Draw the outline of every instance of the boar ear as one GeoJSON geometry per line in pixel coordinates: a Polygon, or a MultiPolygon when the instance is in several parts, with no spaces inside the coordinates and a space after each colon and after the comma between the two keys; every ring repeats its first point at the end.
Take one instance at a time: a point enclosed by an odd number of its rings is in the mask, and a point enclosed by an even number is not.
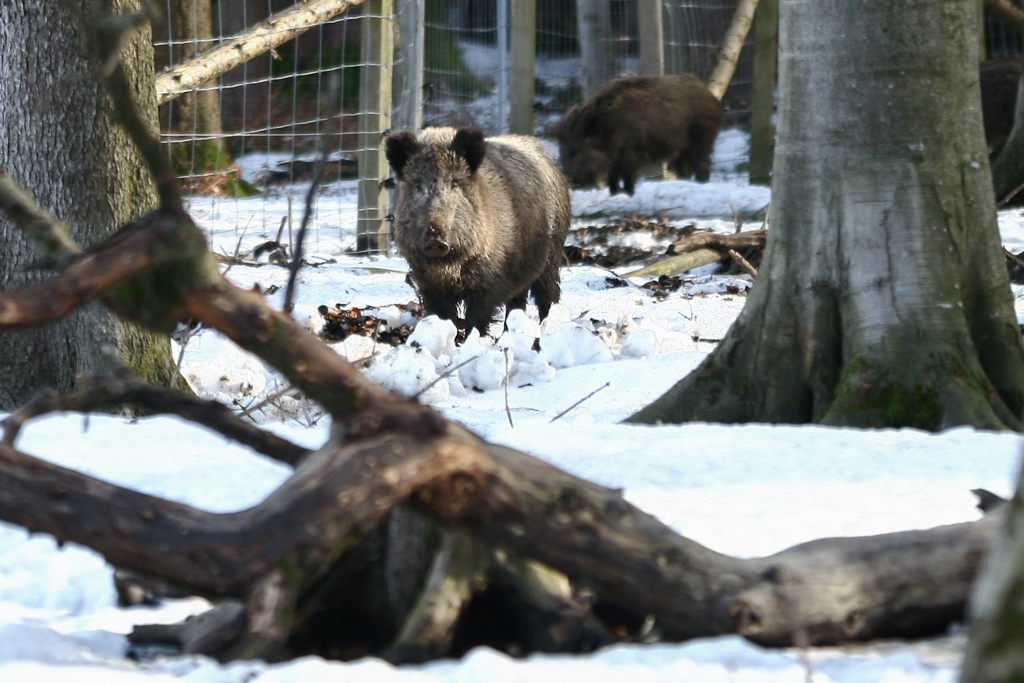
{"type": "Polygon", "coordinates": [[[478,128],[464,128],[457,132],[450,146],[451,150],[466,160],[471,172],[475,172],[481,164],[484,158],[486,150],[486,143],[483,132],[478,128]]]}
{"type": "Polygon", "coordinates": [[[408,159],[418,151],[420,146],[413,132],[405,130],[389,133],[385,143],[385,155],[398,178],[402,179],[402,172],[408,159]]]}

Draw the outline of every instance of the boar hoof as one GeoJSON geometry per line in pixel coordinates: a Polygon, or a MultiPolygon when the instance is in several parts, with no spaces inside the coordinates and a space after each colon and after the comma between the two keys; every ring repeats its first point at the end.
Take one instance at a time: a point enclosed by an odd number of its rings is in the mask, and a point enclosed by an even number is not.
{"type": "Polygon", "coordinates": [[[431,239],[426,244],[424,248],[424,254],[430,258],[438,258],[446,256],[451,250],[450,246],[445,242],[439,239],[431,239]]]}

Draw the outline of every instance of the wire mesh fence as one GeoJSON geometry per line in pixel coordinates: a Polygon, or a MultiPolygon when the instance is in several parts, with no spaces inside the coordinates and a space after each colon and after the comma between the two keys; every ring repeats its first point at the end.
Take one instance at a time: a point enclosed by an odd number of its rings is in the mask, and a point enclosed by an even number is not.
{"type": "MultiPolygon", "coordinates": [[[[300,35],[232,69],[213,82],[172,100],[161,108],[160,131],[187,189],[207,202],[256,194],[265,199],[301,193],[311,181],[318,152],[326,147],[325,188],[318,197],[317,219],[337,221],[341,230],[356,220],[350,209],[362,155],[379,150],[380,135],[360,135],[360,121],[370,112],[393,118],[395,126],[477,125],[490,134],[508,131],[512,65],[510,0],[354,0],[344,12],[305,28],[300,35]],[[366,73],[373,66],[394,74],[394,93],[383,105],[366,101],[366,73]],[[394,56],[367,55],[367,24],[372,18],[387,22],[394,41],[394,56]]],[[[597,3],[606,26],[596,53],[609,63],[608,78],[639,73],[641,60],[639,0],[536,0],[533,133],[545,138],[564,111],[585,97],[582,25],[581,8],[597,3]]],[[[242,33],[271,16],[305,4],[294,0],[162,0],[165,10],[153,30],[158,70],[176,65],[208,47],[242,33]]],[[[662,0],[664,73],[692,72],[706,82],[715,65],[722,40],[734,14],[738,0],[662,0]]],[[[725,97],[724,131],[746,131],[751,115],[753,36],[750,32],[725,97]]],[[[991,57],[1020,54],[1020,34],[991,12],[986,13],[987,54],[991,57]]],[[[732,158],[716,160],[742,172],[748,151],[744,144],[732,144],[732,158]]]]}

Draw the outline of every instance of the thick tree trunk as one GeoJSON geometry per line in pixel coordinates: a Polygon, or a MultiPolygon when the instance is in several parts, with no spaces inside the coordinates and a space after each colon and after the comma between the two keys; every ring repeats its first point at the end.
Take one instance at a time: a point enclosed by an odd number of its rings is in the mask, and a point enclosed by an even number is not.
{"type": "Polygon", "coordinates": [[[1024,650],[1022,636],[1024,630],[1024,523],[1024,476],[1018,482],[1017,491],[1006,512],[1007,521],[984,571],[979,577],[972,598],[971,611],[975,617],[961,679],[961,683],[1016,683],[1024,679],[1024,650]]]}
{"type": "MultiPolygon", "coordinates": [[[[93,67],[82,51],[82,33],[64,3],[45,0],[6,0],[0,4],[0,154],[0,168],[25,186],[55,213],[76,227],[75,239],[88,247],[106,238],[114,227],[127,224],[155,205],[154,187],[138,154],[126,135],[110,121],[108,96],[95,79],[93,67]]],[[[122,360],[149,380],[167,385],[177,376],[170,356],[169,341],[121,323],[101,307],[91,307],[45,330],[12,331],[0,335],[0,410],[10,410],[30,399],[41,387],[70,388],[79,372],[109,368],[118,360],[109,351],[116,347],[122,360]]],[[[0,290],[10,290],[44,278],[21,232],[0,216],[0,290]]],[[[140,102],[156,128],[152,67],[152,46],[147,29],[133,36],[124,55],[140,102]]],[[[88,16],[100,2],[82,2],[83,13],[88,16]]],[[[124,9],[130,2],[113,3],[124,9]]]]}
{"type": "Polygon", "coordinates": [[[871,427],[908,426],[937,430],[956,425],[1020,429],[1024,397],[1024,353],[1001,254],[982,127],[977,76],[976,6],[970,1],[889,3],[875,0],[850,4],[833,0],[789,0],[780,9],[779,122],[769,237],[762,266],[746,307],[721,345],[702,365],[654,403],[628,419],[638,422],[705,420],[727,422],[823,423],[871,427]]]}
{"type": "MultiPolygon", "coordinates": [[[[1021,83],[1018,89],[1018,96],[1015,109],[1014,124],[1007,140],[992,166],[993,178],[996,198],[1001,201],[1012,192],[1024,184],[1024,97],[1019,94],[1024,92],[1024,70],[1022,68],[1021,83]]],[[[1017,203],[1022,199],[1017,195],[1017,203]]]]}

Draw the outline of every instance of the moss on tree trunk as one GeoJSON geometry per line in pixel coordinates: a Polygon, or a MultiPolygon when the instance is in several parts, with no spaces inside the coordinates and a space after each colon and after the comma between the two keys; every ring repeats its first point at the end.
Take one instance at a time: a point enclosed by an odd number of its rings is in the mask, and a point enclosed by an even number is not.
{"type": "Polygon", "coordinates": [[[743,312],[718,348],[691,374],[630,420],[636,422],[707,420],[725,422],[821,423],[873,427],[914,427],[936,430],[958,425],[1020,429],[1024,397],[1024,355],[1001,251],[980,111],[973,4],[967,1],[892,5],[878,0],[852,5],[834,0],[793,0],[783,4],[780,14],[779,122],[774,165],[772,223],[761,271],[743,312]]]}
{"type": "MultiPolygon", "coordinates": [[[[130,222],[157,205],[154,187],[140,156],[124,132],[109,120],[110,102],[105,90],[96,82],[93,63],[82,53],[82,30],[61,2],[55,6],[44,0],[10,0],[0,10],[0,44],[6,57],[0,61],[0,132],[18,131],[18,135],[0,135],[0,166],[44,204],[75,228],[74,239],[87,248],[107,238],[115,229],[130,222]]],[[[148,371],[141,378],[164,384],[178,380],[168,340],[121,321],[95,304],[46,329],[0,334],[0,411],[18,407],[44,387],[69,390],[80,373],[107,370],[122,362],[148,371]],[[129,348],[120,342],[131,339],[129,348]]],[[[47,277],[36,265],[36,256],[19,231],[0,217],[0,289],[12,290],[47,277]]],[[[141,30],[130,39],[123,54],[140,106],[157,130],[152,41],[149,30],[141,30]]],[[[138,2],[123,0],[113,3],[115,11],[138,10],[138,2]]],[[[83,2],[83,14],[88,17],[102,2],[83,2]]]]}
{"type": "MultiPolygon", "coordinates": [[[[177,174],[185,180],[186,190],[237,197],[256,195],[258,191],[249,183],[241,179],[222,135],[220,93],[214,86],[182,94],[164,106],[164,122],[161,127],[170,133],[169,152],[177,174]]],[[[165,26],[156,27],[158,34],[170,37],[171,45],[158,53],[158,63],[163,67],[176,65],[215,45],[212,10],[210,0],[172,0],[170,7],[170,30],[165,26]]]]}

